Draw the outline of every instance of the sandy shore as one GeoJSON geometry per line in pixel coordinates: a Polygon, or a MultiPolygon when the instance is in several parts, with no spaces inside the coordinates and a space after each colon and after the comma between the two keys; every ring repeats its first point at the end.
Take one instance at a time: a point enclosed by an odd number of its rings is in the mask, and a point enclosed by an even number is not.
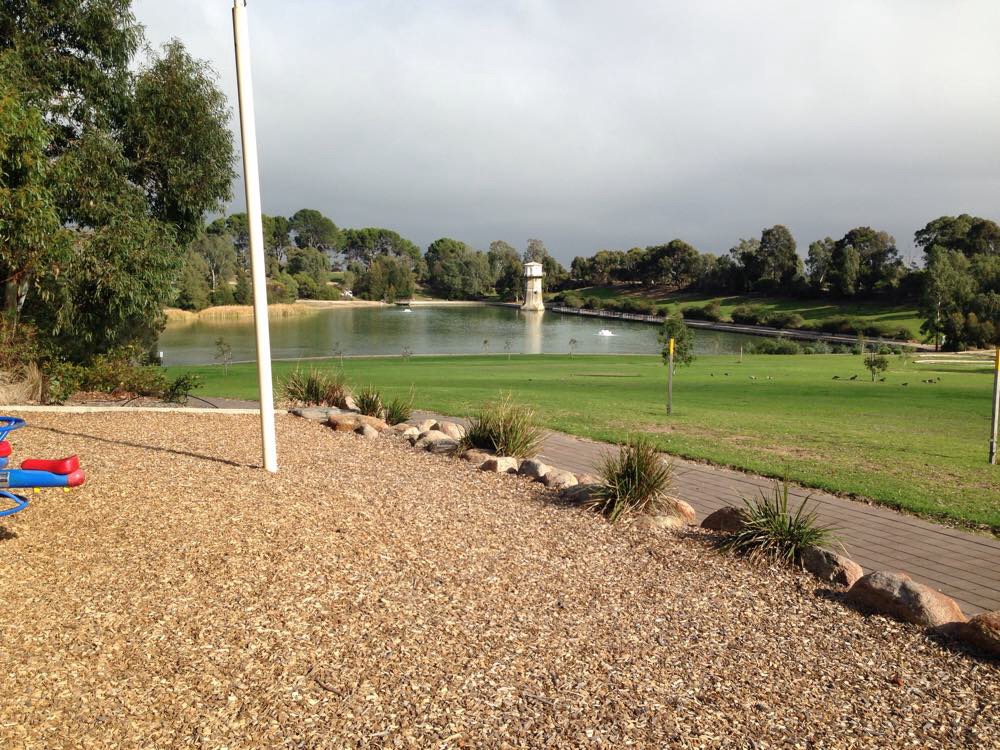
{"type": "Polygon", "coordinates": [[[917,628],[852,612],[805,575],[783,568],[765,569],[713,553],[700,532],[653,534],[554,503],[554,495],[527,480],[478,472],[466,463],[415,451],[387,439],[368,441],[290,416],[278,416],[281,473],[271,477],[259,469],[256,417],[122,412],[113,414],[29,414],[30,426],[12,435],[14,458],[80,453],[89,482],[77,491],[32,494],[30,509],[2,521],[0,747],[312,747],[824,747],[997,748],[1000,668],[938,643],[917,628]]]}

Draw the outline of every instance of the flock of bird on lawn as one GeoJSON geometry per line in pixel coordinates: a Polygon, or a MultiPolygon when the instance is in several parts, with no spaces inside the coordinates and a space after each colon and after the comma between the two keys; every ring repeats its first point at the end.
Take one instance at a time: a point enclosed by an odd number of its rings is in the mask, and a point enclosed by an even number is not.
{"type": "MultiPolygon", "coordinates": [[[[940,376],[934,378],[920,380],[920,382],[928,384],[934,384],[942,382],[940,376]]],[[[856,374],[848,378],[843,378],[843,380],[852,381],[857,380],[859,376],[856,374]]],[[[752,382],[758,380],[758,377],[754,375],[749,375],[749,378],[752,382]]],[[[842,379],[839,375],[835,375],[831,378],[834,380],[842,380],[842,379]]],[[[878,382],[886,382],[885,376],[878,378],[878,382]]],[[[908,381],[899,384],[904,387],[909,385],[908,381]]],[[[770,376],[766,376],[765,380],[770,381],[774,379],[770,376]]],[[[724,372],[723,376],[729,377],[729,372],[724,372]]],[[[710,373],[710,377],[714,377],[714,373],[710,373]]]]}

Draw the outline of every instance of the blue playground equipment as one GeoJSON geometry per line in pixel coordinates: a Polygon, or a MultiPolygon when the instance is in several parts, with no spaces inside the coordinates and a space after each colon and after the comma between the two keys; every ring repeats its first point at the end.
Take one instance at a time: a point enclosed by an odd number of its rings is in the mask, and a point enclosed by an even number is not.
{"type": "Polygon", "coordinates": [[[6,438],[9,433],[24,426],[24,419],[7,416],[0,416],[0,517],[8,516],[27,508],[28,502],[26,497],[7,491],[11,489],[34,489],[56,487],[70,488],[82,485],[85,480],[84,472],[80,470],[78,457],[74,455],[67,458],[55,460],[27,459],[23,460],[19,469],[6,469],[12,449],[6,438]],[[14,505],[11,507],[4,507],[8,502],[14,505]]]}

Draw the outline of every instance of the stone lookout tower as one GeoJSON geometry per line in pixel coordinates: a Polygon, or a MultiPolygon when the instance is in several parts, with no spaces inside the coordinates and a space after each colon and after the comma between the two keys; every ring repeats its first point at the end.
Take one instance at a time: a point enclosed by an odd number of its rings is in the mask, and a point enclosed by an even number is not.
{"type": "Polygon", "coordinates": [[[528,311],[544,311],[544,304],[542,288],[543,268],[542,264],[538,262],[529,262],[524,264],[524,273],[526,286],[525,293],[525,301],[521,309],[528,311]]]}

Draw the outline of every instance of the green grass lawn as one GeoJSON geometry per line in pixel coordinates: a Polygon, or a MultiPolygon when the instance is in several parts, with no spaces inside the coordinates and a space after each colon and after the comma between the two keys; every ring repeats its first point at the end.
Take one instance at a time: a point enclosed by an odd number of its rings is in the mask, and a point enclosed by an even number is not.
{"type": "MultiPolygon", "coordinates": [[[[893,356],[885,382],[873,384],[859,357],[847,355],[747,356],[741,365],[733,355],[700,356],[690,368],[679,368],[674,387],[675,414],[668,418],[664,410],[666,370],[657,358],[646,356],[475,356],[347,359],[343,367],[350,382],[357,386],[374,384],[389,396],[414,391],[417,407],[454,415],[466,415],[505,389],[535,408],[546,427],[603,441],[620,441],[638,430],[650,434],[663,449],[677,455],[791,479],[809,486],[866,497],[883,504],[1000,531],[1000,468],[986,464],[992,381],[988,367],[973,372],[922,365],[893,356]],[[940,376],[940,383],[920,382],[940,376]]],[[[255,370],[252,365],[232,366],[227,377],[219,366],[170,368],[198,372],[204,379],[199,395],[256,398],[255,370]]],[[[297,365],[281,361],[273,366],[278,379],[297,365]]],[[[338,368],[339,363],[324,361],[305,366],[338,368]]]]}
{"type": "Polygon", "coordinates": [[[639,288],[614,286],[610,287],[587,287],[572,291],[582,297],[594,296],[603,299],[617,299],[636,298],[651,299],[657,303],[661,310],[675,312],[688,305],[703,306],[713,302],[718,302],[724,317],[729,318],[733,309],[740,305],[753,304],[760,305],[768,312],[787,312],[800,314],[805,321],[814,321],[826,318],[845,316],[878,323],[885,323],[908,328],[913,338],[917,338],[923,319],[913,305],[896,305],[875,301],[848,302],[841,300],[833,301],[826,299],[805,300],[744,295],[717,295],[682,292],[669,293],[639,288]]]}

